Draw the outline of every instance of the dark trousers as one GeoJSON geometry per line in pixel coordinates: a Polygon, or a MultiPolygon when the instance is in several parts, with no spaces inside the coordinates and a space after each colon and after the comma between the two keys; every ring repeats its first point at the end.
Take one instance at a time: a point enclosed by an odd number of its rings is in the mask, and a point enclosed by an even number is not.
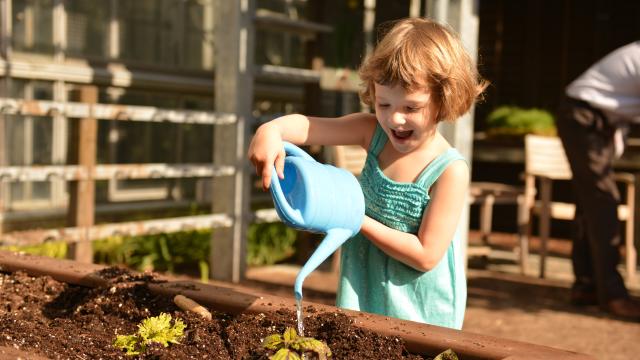
{"type": "Polygon", "coordinates": [[[567,97],[560,117],[556,122],[559,136],[562,140],[573,174],[572,183],[576,199],[575,231],[572,252],[573,269],[575,277],[574,289],[585,291],[596,291],[599,303],[603,306],[610,300],[629,296],[617,268],[620,258],[619,248],[620,242],[620,223],[616,212],[620,197],[613,175],[612,166],[614,155],[613,137],[615,130],[602,112],[592,107],[587,103],[567,97]]]}

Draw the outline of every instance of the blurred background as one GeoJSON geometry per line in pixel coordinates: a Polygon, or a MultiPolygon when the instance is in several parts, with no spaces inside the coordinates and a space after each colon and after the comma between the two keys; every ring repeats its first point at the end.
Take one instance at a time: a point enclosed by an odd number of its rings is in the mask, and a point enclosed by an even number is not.
{"type": "MultiPolygon", "coordinates": [[[[303,261],[315,241],[313,235],[299,234],[274,221],[269,195],[261,191],[242,158],[250,134],[258,125],[282,114],[297,112],[320,116],[336,116],[361,110],[357,67],[376,41],[380,24],[409,16],[430,16],[446,22],[462,34],[463,40],[477,60],[481,75],[491,82],[485,98],[453,134],[464,134],[462,146],[472,161],[472,181],[510,185],[518,193],[525,172],[524,133],[555,134],[553,120],[565,86],[598,59],[615,48],[640,38],[640,2],[617,0],[427,0],[244,0],[237,2],[220,0],[1,0],[0,115],[0,166],[2,170],[0,217],[1,244],[60,257],[78,257],[78,246],[92,240],[90,260],[109,263],[126,263],[137,268],[179,272],[237,280],[248,266],[303,261]],[[210,243],[212,228],[227,240],[210,243]],[[214,257],[226,267],[217,271],[210,266],[214,257]],[[98,104],[91,108],[73,104],[98,104]],[[226,123],[223,114],[232,115],[226,123]]],[[[491,231],[503,235],[494,237],[494,246],[517,247],[516,197],[494,208],[491,231]]],[[[616,163],[617,169],[634,173],[640,169],[640,130],[631,127],[629,146],[623,158],[616,163]]],[[[471,202],[469,221],[471,244],[479,237],[482,201],[471,202]]],[[[570,235],[569,222],[552,220],[551,235],[562,249],[570,235]]],[[[336,162],[336,153],[319,148],[306,149],[320,160],[336,162]]],[[[562,200],[571,201],[568,184],[559,184],[553,191],[562,200]]]]}

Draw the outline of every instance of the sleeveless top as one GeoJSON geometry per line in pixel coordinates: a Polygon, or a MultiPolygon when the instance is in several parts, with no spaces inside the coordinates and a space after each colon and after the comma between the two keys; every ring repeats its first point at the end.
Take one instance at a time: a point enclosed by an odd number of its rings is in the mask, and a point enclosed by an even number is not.
{"type": "MultiPolygon", "coordinates": [[[[452,328],[461,329],[463,321],[467,294],[464,262],[460,237],[458,231],[440,262],[428,272],[421,272],[387,255],[360,233],[345,242],[342,247],[340,275],[337,298],[337,307],[384,315],[396,318],[452,328]]],[[[465,160],[456,149],[449,149],[432,160],[413,183],[396,182],[386,177],[379,166],[377,157],[388,140],[387,136],[378,124],[371,142],[364,167],[359,179],[365,197],[366,215],[395,230],[417,234],[424,211],[430,200],[428,190],[448,166],[456,160],[465,160]]]]}

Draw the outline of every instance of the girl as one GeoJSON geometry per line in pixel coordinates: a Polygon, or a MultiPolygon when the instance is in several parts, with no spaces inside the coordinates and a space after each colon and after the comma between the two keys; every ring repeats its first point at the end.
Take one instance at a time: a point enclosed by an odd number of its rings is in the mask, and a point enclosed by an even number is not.
{"type": "Polygon", "coordinates": [[[279,177],[283,178],[284,158],[283,141],[308,145],[360,145],[369,152],[359,180],[365,196],[366,214],[360,233],[343,244],[337,306],[415,321],[461,329],[466,303],[466,286],[461,239],[455,236],[455,230],[466,200],[469,182],[469,169],[461,154],[450,146],[436,128],[440,121],[457,119],[469,110],[486,85],[479,77],[475,67],[458,37],[444,26],[427,19],[411,18],[396,22],[358,71],[364,86],[360,99],[375,109],[375,114],[357,113],[335,118],[322,118],[293,114],[275,119],[259,127],[250,145],[249,156],[262,180],[264,190],[269,188],[271,169],[275,165],[279,177]]]}

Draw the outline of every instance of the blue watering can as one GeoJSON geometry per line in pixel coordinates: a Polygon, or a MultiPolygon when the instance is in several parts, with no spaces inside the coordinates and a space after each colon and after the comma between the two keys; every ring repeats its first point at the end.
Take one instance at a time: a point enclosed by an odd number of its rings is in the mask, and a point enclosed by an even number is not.
{"type": "Polygon", "coordinates": [[[347,171],[330,165],[319,163],[303,150],[290,143],[284,142],[284,149],[286,153],[283,179],[278,178],[275,168],[272,170],[270,190],[277,214],[286,225],[305,231],[326,233],[326,236],[299,272],[295,280],[294,291],[297,299],[302,299],[302,284],[307,275],[313,271],[348,239],[355,235],[360,229],[365,213],[364,195],[360,186],[354,175],[347,171]]]}

